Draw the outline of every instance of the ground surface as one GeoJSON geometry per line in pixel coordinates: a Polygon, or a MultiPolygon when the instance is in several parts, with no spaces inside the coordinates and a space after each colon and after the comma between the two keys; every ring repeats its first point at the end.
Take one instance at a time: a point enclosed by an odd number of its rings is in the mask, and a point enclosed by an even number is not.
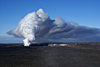
{"type": "Polygon", "coordinates": [[[0,67],[100,67],[100,45],[80,45],[64,46],[65,47],[57,46],[53,47],[43,46],[34,46],[26,47],[18,45],[19,46],[9,46],[9,44],[5,45],[4,44],[2,45],[1,43],[0,48],[0,67]]]}

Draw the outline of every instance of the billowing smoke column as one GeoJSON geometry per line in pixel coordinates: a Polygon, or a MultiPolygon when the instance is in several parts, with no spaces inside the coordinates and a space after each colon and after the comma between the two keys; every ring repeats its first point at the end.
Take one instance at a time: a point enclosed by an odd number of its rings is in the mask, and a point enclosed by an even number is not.
{"type": "Polygon", "coordinates": [[[84,26],[78,25],[78,24],[74,22],[66,21],[59,17],[56,19],[52,19],[54,20],[50,19],[50,18],[47,13],[46,13],[41,9],[40,8],[37,12],[33,12],[26,15],[18,24],[17,28],[6,33],[10,34],[8,35],[13,35],[17,37],[24,38],[26,38],[22,41],[24,41],[24,46],[28,46],[32,44],[30,43],[34,41],[40,42],[38,41],[43,42],[43,41],[47,42],[59,39],[76,39],[74,38],[79,39],[83,37],[89,36],[91,37],[93,35],[99,35],[99,39],[100,37],[100,31],[99,31],[100,29],[96,28],[91,28],[84,26]]]}
{"type": "Polygon", "coordinates": [[[18,24],[17,28],[7,33],[10,34],[11,34],[17,37],[26,38],[22,41],[24,41],[24,46],[28,46],[32,43],[31,42],[35,40],[37,32],[38,33],[39,33],[40,27],[43,23],[47,23],[45,22],[50,20],[50,18],[49,18],[47,13],[44,13],[42,9],[40,9],[36,12],[38,13],[34,12],[30,13],[23,18],[18,24]]]}

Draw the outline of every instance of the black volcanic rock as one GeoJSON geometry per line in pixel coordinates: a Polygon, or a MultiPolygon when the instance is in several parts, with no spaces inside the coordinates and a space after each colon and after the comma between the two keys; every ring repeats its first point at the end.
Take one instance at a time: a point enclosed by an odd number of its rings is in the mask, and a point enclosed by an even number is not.
{"type": "MultiPolygon", "coordinates": [[[[24,47],[23,44],[0,44],[0,67],[100,67],[100,45],[94,45],[95,44],[97,43],[92,43],[94,44],[92,45],[89,43],[88,42],[86,46],[85,44],[83,45],[73,45],[61,47],[63,46],[58,47],[60,46],[53,47],[45,46],[46,44],[47,45],[49,44],[45,43],[47,44],[41,43],[42,44],[38,43],[39,44],[34,44],[32,45],[37,45],[39,46],[34,46],[24,47]],[[44,45],[42,46],[40,45],[44,45]]],[[[81,44],[83,43],[78,43],[81,44]]]]}

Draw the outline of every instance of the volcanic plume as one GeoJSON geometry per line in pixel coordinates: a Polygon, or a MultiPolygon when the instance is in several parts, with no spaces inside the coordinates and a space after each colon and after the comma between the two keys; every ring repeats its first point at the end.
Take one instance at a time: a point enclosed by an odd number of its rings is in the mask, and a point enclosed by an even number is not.
{"type": "Polygon", "coordinates": [[[15,37],[24,38],[26,38],[22,41],[24,41],[24,46],[29,46],[33,41],[40,42],[38,41],[43,42],[41,41],[45,42],[43,41],[47,42],[60,39],[79,39],[83,37],[87,37],[87,36],[91,37],[96,35],[97,37],[98,35],[100,40],[100,29],[96,28],[92,28],[80,25],[79,26],[76,22],[68,21],[63,20],[61,17],[59,17],[56,19],[52,19],[48,16],[49,15],[42,10],[44,9],[40,9],[36,12],[33,12],[26,15],[23,19],[19,21],[17,28],[14,29],[8,32],[6,32],[10,35],[14,35],[15,37]]]}

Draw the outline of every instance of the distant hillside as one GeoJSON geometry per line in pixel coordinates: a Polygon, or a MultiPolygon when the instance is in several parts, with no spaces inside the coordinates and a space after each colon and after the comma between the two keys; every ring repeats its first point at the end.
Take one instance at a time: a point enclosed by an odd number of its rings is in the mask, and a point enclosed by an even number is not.
{"type": "MultiPolygon", "coordinates": [[[[100,45],[100,42],[79,42],[73,43],[69,42],[71,43],[66,43],[67,44],[72,44],[83,45],[100,45]]],[[[64,43],[64,44],[65,44],[65,43],[64,43]]]]}

